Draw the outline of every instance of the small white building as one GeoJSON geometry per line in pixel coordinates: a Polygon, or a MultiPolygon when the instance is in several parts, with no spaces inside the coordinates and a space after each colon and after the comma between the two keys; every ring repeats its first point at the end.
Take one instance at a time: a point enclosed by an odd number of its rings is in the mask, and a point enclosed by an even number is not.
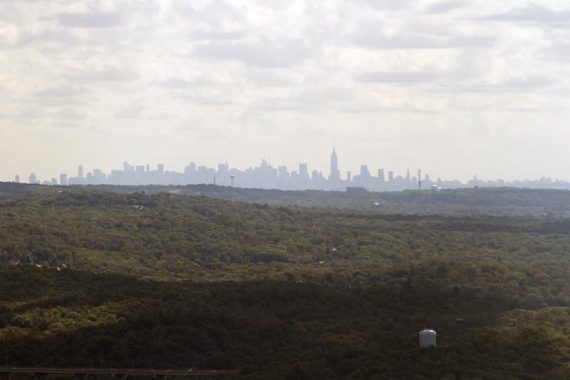
{"type": "Polygon", "coordinates": [[[436,331],[429,329],[424,329],[419,332],[419,342],[420,348],[425,348],[434,347],[434,349],[437,345],[437,335],[436,331]]]}

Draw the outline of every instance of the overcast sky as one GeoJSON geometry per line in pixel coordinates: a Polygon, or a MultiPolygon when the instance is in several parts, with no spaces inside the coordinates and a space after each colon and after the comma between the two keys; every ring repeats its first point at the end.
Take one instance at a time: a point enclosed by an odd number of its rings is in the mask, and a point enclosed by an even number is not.
{"type": "Polygon", "coordinates": [[[75,173],[78,163],[90,170],[120,168],[125,160],[133,164],[164,163],[167,169],[181,170],[191,161],[211,166],[228,159],[230,165],[243,168],[258,164],[264,156],[275,165],[287,165],[293,170],[301,160],[326,173],[332,145],[336,143],[342,174],[367,162],[372,170],[382,167],[400,172],[420,167],[434,177],[468,179],[476,174],[481,178],[531,178],[546,176],[570,179],[570,5],[568,1],[458,0],[103,0],[0,0],[0,181],[35,172],[43,179],[65,172],[75,173]]]}

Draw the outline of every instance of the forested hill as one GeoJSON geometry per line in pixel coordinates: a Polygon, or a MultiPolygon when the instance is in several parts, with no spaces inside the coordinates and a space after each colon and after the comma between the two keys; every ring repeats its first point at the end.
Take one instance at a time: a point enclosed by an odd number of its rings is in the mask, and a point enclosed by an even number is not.
{"type": "Polygon", "coordinates": [[[547,217],[408,215],[387,215],[368,210],[278,206],[231,201],[209,197],[156,193],[97,191],[91,188],[22,187],[11,190],[13,196],[23,189],[30,194],[0,198],[0,366],[82,366],[238,369],[242,379],[542,379],[566,379],[570,368],[570,220],[547,217]],[[417,332],[426,326],[438,330],[438,350],[417,350],[417,332]]]}
{"type": "Polygon", "coordinates": [[[182,195],[204,196],[253,203],[276,205],[291,205],[307,207],[329,207],[362,210],[386,214],[446,215],[469,216],[484,215],[525,215],[565,217],[570,216],[570,191],[560,190],[538,189],[498,188],[447,189],[435,191],[369,192],[354,194],[343,192],[319,191],[289,191],[235,188],[210,185],[164,186],[74,186],[70,187],[46,186],[6,183],[0,183],[0,198],[42,193],[56,193],[62,191],[101,191],[123,193],[143,192],[148,194],[167,193],[182,195]]]}
{"type": "Polygon", "coordinates": [[[393,213],[413,213],[417,210],[423,214],[440,211],[445,213],[447,205],[449,212],[455,212],[468,211],[477,212],[478,208],[489,211],[520,212],[526,211],[563,212],[570,212],[570,191],[542,189],[488,188],[454,189],[390,192],[366,192],[354,194],[346,192],[316,191],[312,190],[302,191],[290,191],[247,189],[242,189],[209,185],[179,187],[173,191],[180,194],[205,195],[241,201],[274,204],[286,204],[304,206],[355,208],[379,211],[389,211],[393,213]]]}
{"type": "MultiPolygon", "coordinates": [[[[157,194],[68,191],[59,193],[39,194],[0,200],[0,262],[11,265],[29,264],[52,267],[65,267],[88,271],[118,273],[159,280],[195,280],[199,281],[256,280],[264,279],[368,286],[380,283],[384,272],[430,259],[445,262],[475,263],[479,272],[483,263],[504,269],[514,265],[528,276],[535,270],[548,272],[565,283],[552,298],[565,303],[570,279],[568,250],[570,246],[570,220],[528,217],[523,218],[482,216],[476,218],[435,216],[385,215],[352,210],[274,206],[234,202],[205,197],[182,196],[162,193],[157,194]]],[[[487,285],[491,279],[483,275],[487,285]]],[[[457,281],[463,281],[459,272],[457,281]]]]}
{"type": "Polygon", "coordinates": [[[56,192],[61,190],[61,187],[54,186],[52,187],[48,186],[32,185],[24,184],[9,182],[0,182],[0,197],[10,197],[28,195],[36,193],[51,193],[56,192]]]}
{"type": "MultiPolygon", "coordinates": [[[[196,185],[168,189],[171,193],[191,195],[203,195],[231,200],[276,205],[291,205],[317,207],[348,208],[370,211],[378,213],[428,215],[432,214],[449,215],[537,215],[570,216],[570,191],[541,189],[493,188],[452,189],[437,190],[390,192],[365,192],[356,194],[344,192],[318,191],[288,191],[232,188],[209,185],[196,185]]],[[[163,187],[151,188],[149,192],[166,191],[163,187]]],[[[134,191],[138,188],[132,188],[128,191],[134,191]]]]}

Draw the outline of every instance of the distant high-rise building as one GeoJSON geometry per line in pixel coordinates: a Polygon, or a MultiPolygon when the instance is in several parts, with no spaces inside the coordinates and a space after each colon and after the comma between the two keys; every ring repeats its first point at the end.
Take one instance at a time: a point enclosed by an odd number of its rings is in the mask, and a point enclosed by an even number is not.
{"type": "Polygon", "coordinates": [[[21,181],[20,177],[21,176],[17,175],[15,177],[15,183],[20,183],[21,181]]]}
{"type": "Polygon", "coordinates": [[[385,182],[385,174],[384,169],[379,169],[378,172],[378,177],[381,183],[385,182]]]}
{"type": "Polygon", "coordinates": [[[286,166],[279,166],[278,169],[278,173],[279,177],[283,177],[282,178],[290,176],[289,175],[286,166]]]}
{"type": "Polygon", "coordinates": [[[308,167],[309,166],[305,163],[300,163],[299,166],[299,176],[306,179],[309,178],[308,167]]]}
{"type": "Polygon", "coordinates": [[[389,182],[393,182],[394,180],[394,171],[388,171],[388,180],[389,182]]]}
{"type": "Polygon", "coordinates": [[[197,169],[196,166],[196,164],[192,162],[184,168],[184,175],[187,181],[190,181],[195,174],[197,169]]]}
{"type": "Polygon", "coordinates": [[[84,173],[83,166],[80,165],[78,168],[78,177],[81,181],[84,177],[84,173]]]}
{"type": "Polygon", "coordinates": [[[35,173],[31,173],[29,176],[29,180],[28,183],[30,184],[34,184],[38,183],[37,177],[36,177],[35,173]]]}
{"type": "Polygon", "coordinates": [[[123,164],[123,183],[126,184],[133,183],[136,175],[134,166],[132,166],[125,161],[123,164]]]}
{"type": "Polygon", "coordinates": [[[60,175],[60,185],[65,186],[69,185],[68,184],[68,178],[67,174],[63,174],[65,173],[61,174],[60,175]]]}
{"type": "Polygon", "coordinates": [[[368,178],[370,177],[370,173],[367,165],[361,165],[360,170],[360,177],[363,178],[368,178]]]}
{"type": "Polygon", "coordinates": [[[219,164],[218,165],[218,172],[222,172],[221,173],[229,171],[229,165],[227,161],[225,163],[219,164]]]}
{"type": "Polygon", "coordinates": [[[104,181],[106,176],[105,175],[101,169],[94,169],[93,174],[93,180],[94,180],[96,184],[100,184],[104,181]]]}
{"type": "Polygon", "coordinates": [[[421,174],[421,169],[418,169],[417,175],[418,181],[418,189],[421,190],[422,188],[422,181],[421,177],[422,173],[421,174]]]}
{"type": "Polygon", "coordinates": [[[337,156],[335,147],[333,147],[333,150],[331,155],[330,164],[330,173],[329,180],[334,181],[339,181],[340,179],[340,172],[338,166],[338,158],[337,156]]]}
{"type": "Polygon", "coordinates": [[[352,182],[352,176],[351,171],[348,171],[347,174],[347,180],[348,182],[352,182]]]}
{"type": "Polygon", "coordinates": [[[157,167],[157,171],[159,176],[165,175],[164,174],[164,164],[158,164],[157,167]]]}

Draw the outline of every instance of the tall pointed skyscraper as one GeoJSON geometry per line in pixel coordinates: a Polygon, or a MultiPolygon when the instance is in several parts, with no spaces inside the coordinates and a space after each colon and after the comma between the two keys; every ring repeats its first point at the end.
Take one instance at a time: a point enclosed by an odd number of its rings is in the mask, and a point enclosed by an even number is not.
{"type": "Polygon", "coordinates": [[[333,150],[331,155],[330,168],[330,173],[329,180],[334,181],[340,181],[340,172],[338,166],[338,158],[337,156],[335,147],[333,147],[333,150]]]}

